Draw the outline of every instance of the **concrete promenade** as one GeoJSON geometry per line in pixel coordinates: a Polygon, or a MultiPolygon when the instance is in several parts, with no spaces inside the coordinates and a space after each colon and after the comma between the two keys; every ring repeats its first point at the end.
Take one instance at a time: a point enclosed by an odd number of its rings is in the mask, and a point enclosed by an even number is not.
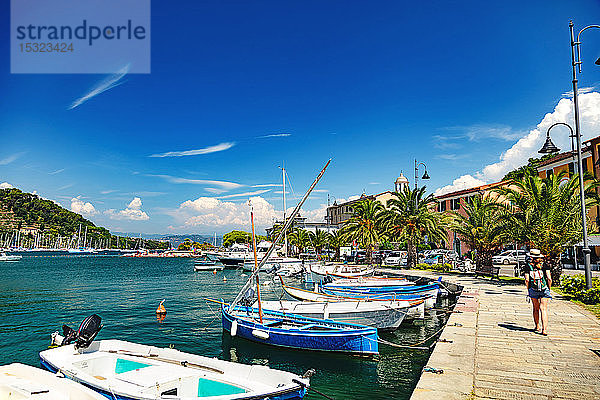
{"type": "MultiPolygon", "coordinates": [[[[445,371],[442,374],[424,371],[413,393],[411,400],[440,399],[515,399],[537,400],[558,399],[600,399],[600,321],[587,311],[555,294],[549,305],[549,328],[547,337],[533,333],[534,324],[524,285],[514,285],[466,275],[441,274],[446,282],[454,283],[464,287],[455,309],[448,322],[426,366],[445,371]]],[[[406,270],[393,270],[408,275],[436,278],[441,275],[428,271],[406,270]]]]}

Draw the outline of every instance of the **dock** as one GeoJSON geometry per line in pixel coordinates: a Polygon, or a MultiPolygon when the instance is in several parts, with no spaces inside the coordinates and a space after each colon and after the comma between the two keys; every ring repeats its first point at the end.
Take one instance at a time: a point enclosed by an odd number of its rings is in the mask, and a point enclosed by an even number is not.
{"type": "Polygon", "coordinates": [[[395,273],[436,279],[441,275],[444,282],[462,286],[462,292],[452,313],[436,345],[410,400],[469,399],[544,400],[553,399],[600,399],[600,321],[586,310],[554,293],[549,305],[549,322],[548,337],[533,332],[532,306],[527,300],[527,292],[524,286],[461,274],[440,274],[429,271],[393,269],[395,273]]]}

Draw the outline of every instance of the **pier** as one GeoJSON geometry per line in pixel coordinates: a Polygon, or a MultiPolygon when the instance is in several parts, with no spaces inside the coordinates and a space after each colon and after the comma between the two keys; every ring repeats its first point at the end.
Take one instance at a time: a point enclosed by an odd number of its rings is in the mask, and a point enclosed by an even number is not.
{"type": "MultiPolygon", "coordinates": [[[[522,400],[575,399],[600,399],[600,321],[586,310],[554,293],[549,306],[549,324],[548,337],[533,333],[532,305],[527,301],[525,285],[518,285],[465,275],[441,274],[444,281],[464,287],[462,292],[442,334],[412,395],[411,400],[448,399],[499,399],[522,400]]],[[[441,275],[430,271],[408,270],[385,270],[412,276],[436,278],[441,275]]]]}

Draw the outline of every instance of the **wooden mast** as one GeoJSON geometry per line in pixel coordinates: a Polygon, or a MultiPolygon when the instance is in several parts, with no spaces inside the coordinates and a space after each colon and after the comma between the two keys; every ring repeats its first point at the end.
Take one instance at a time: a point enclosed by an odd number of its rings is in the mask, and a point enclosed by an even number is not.
{"type": "Polygon", "coordinates": [[[263,322],[263,318],[261,300],[260,294],[259,275],[258,271],[257,251],[255,231],[254,227],[253,210],[251,203],[250,202],[251,210],[251,217],[252,237],[254,257],[255,264],[254,269],[256,272],[256,278],[257,298],[259,314],[259,318],[261,325],[263,322]]]}

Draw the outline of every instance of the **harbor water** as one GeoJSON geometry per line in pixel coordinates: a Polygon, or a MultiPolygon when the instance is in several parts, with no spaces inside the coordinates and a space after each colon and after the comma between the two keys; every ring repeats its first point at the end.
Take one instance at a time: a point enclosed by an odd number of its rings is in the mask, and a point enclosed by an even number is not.
{"type": "MultiPolygon", "coordinates": [[[[83,318],[94,313],[102,317],[104,326],[97,339],[113,338],[162,347],[172,346],[182,351],[244,363],[260,364],[300,374],[311,368],[316,370],[310,385],[334,399],[408,399],[430,354],[426,351],[401,349],[380,344],[380,356],[375,360],[335,354],[287,350],[257,344],[230,336],[222,331],[218,304],[208,302],[205,298],[232,300],[247,278],[241,271],[193,272],[193,259],[78,256],[24,257],[20,262],[0,262],[0,365],[16,362],[39,366],[38,352],[48,347],[51,332],[60,331],[64,323],[76,329],[83,318]],[[160,322],[154,311],[162,299],[168,315],[160,322]]],[[[433,311],[423,321],[402,325],[397,332],[380,334],[383,339],[398,344],[412,344],[421,341],[439,329],[446,320],[446,312],[433,311]]],[[[281,294],[278,282],[265,277],[260,293],[267,298],[278,299],[281,294]]],[[[310,392],[306,399],[323,399],[317,393],[310,392]]],[[[290,281],[294,286],[302,283],[290,281]]]]}

